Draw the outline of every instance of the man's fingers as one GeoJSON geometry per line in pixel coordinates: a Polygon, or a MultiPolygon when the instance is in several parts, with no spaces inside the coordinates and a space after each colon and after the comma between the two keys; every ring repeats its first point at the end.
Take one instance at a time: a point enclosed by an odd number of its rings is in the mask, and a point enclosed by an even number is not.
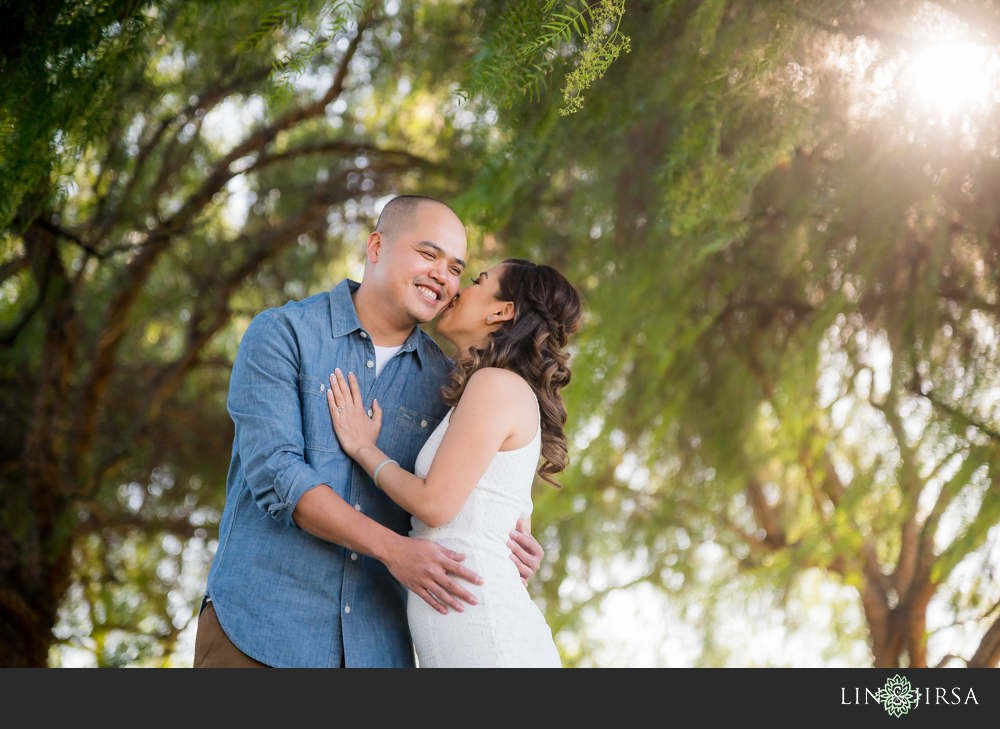
{"type": "Polygon", "coordinates": [[[377,401],[378,400],[373,400],[373,414],[372,419],[377,428],[381,429],[382,415],[382,410],[377,401]]]}
{"type": "Polygon", "coordinates": [[[459,563],[455,563],[447,567],[447,571],[456,576],[466,581],[476,585],[483,585],[483,579],[476,573],[467,567],[459,563]]]}
{"type": "Polygon", "coordinates": [[[436,586],[433,590],[428,591],[437,599],[458,612],[464,612],[464,607],[458,598],[459,598],[472,605],[478,604],[476,598],[470,593],[458,587],[457,583],[449,582],[455,585],[456,590],[450,590],[446,584],[441,585],[440,587],[436,586]]]}
{"type": "Polygon", "coordinates": [[[439,613],[443,614],[447,614],[447,608],[438,601],[430,590],[421,587],[420,597],[439,613]]]}
{"type": "Polygon", "coordinates": [[[460,563],[466,559],[466,555],[454,552],[438,544],[434,544],[449,561],[443,565],[446,571],[455,575],[471,583],[478,585],[483,585],[483,578],[469,568],[460,563]]]}
{"type": "Polygon", "coordinates": [[[478,605],[478,599],[475,595],[458,582],[447,576],[437,578],[437,584],[434,588],[434,594],[457,610],[461,609],[464,610],[464,606],[456,601],[460,600],[470,605],[478,605]]]}
{"type": "Polygon", "coordinates": [[[447,557],[452,560],[459,562],[464,561],[466,557],[464,554],[458,553],[443,546],[435,543],[438,549],[447,557]]]}

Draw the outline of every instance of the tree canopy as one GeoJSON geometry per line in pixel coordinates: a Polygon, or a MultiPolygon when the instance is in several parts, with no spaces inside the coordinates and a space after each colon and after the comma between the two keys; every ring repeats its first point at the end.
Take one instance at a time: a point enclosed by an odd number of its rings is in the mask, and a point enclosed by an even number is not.
{"type": "MultiPolygon", "coordinates": [[[[784,599],[816,571],[857,592],[875,666],[926,665],[957,654],[971,665],[995,665],[1000,657],[997,581],[993,573],[998,537],[996,354],[997,146],[996,87],[955,110],[920,97],[922,79],[908,71],[943,41],[982,49],[980,69],[997,47],[995,11],[977,3],[629,3],[620,30],[631,38],[632,53],[617,59],[577,115],[557,119],[552,103],[525,104],[509,116],[510,142],[480,176],[481,190],[503,189],[489,221],[518,252],[554,259],[585,286],[591,317],[579,347],[569,408],[576,422],[578,457],[569,477],[576,499],[545,494],[539,508],[551,519],[546,604],[587,643],[586,625],[612,590],[649,583],[710,615],[732,590],[784,599]],[[967,651],[951,644],[954,626],[975,627],[976,641],[967,651]],[[935,645],[927,621],[930,602],[936,601],[935,645]],[[631,570],[622,570],[621,554],[631,555],[631,570]]],[[[719,616],[700,619],[706,661],[726,660],[712,648],[719,616]]]]}
{"type": "MultiPolygon", "coordinates": [[[[449,69],[411,65],[421,38],[454,37],[464,31],[462,17],[413,7],[366,6],[326,27],[331,40],[311,61],[311,75],[297,77],[291,94],[273,93],[272,58],[284,58],[293,37],[281,33],[254,53],[236,53],[234,39],[251,35],[268,4],[175,2],[142,5],[143,50],[104,78],[102,131],[68,147],[58,133],[49,140],[49,156],[65,174],[36,174],[5,231],[0,331],[4,434],[2,449],[0,639],[3,665],[44,664],[56,637],[66,645],[92,651],[101,665],[169,658],[175,641],[197,607],[198,585],[186,584],[186,565],[206,565],[220,512],[233,428],[224,407],[229,371],[240,335],[255,312],[321,290],[348,270],[359,234],[366,233],[377,200],[420,184],[420,190],[448,196],[476,153],[476,137],[460,128],[458,115],[440,113],[452,103],[449,69]]],[[[71,57],[74,67],[88,67],[91,50],[59,45],[49,52],[71,57]]],[[[24,108],[15,94],[4,99],[10,108],[24,108]]]]}
{"type": "MultiPolygon", "coordinates": [[[[847,666],[859,641],[872,665],[918,667],[958,659],[973,667],[1000,662],[1000,527],[997,316],[1000,255],[1000,134],[996,113],[1000,11],[988,2],[707,2],[661,1],[407,3],[214,3],[174,0],[154,3],[49,3],[38,16],[77,30],[47,37],[34,66],[18,66],[20,85],[0,84],[0,165],[20,171],[4,191],[0,317],[4,437],[0,462],[0,663],[36,666],[83,648],[101,665],[170,662],[197,610],[222,504],[232,431],[224,405],[230,364],[242,331],[256,311],[323,290],[351,271],[380,202],[396,192],[419,192],[446,198],[471,228],[470,254],[486,262],[516,254],[555,265],[579,285],[588,305],[567,394],[571,464],[560,492],[538,483],[533,527],[548,553],[532,586],[568,665],[593,665],[602,654],[596,621],[614,594],[650,588],[697,631],[696,663],[751,666],[767,660],[727,650],[723,626],[743,604],[760,599],[795,622],[790,604],[822,583],[838,590],[829,611],[830,663],[847,666]],[[49,87],[66,100],[31,116],[49,87]]],[[[3,46],[0,70],[12,68],[27,41],[3,46]]],[[[28,3],[8,3],[31,39],[28,3]]]]}

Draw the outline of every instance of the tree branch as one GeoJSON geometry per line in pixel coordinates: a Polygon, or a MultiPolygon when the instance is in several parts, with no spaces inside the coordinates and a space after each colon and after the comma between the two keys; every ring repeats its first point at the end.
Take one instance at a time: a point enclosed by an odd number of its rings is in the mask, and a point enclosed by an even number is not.
{"type": "Polygon", "coordinates": [[[47,275],[42,278],[37,296],[34,302],[22,309],[18,319],[4,330],[0,330],[0,346],[7,347],[13,344],[21,332],[34,316],[41,308],[44,302],[50,278],[47,275]]]}
{"type": "Polygon", "coordinates": [[[987,436],[996,443],[1000,445],[1000,432],[973,417],[962,412],[953,406],[949,405],[936,397],[932,391],[925,393],[919,391],[919,383],[915,392],[930,402],[934,407],[947,414],[951,419],[975,428],[987,436]]]}
{"type": "Polygon", "coordinates": [[[990,478],[978,512],[973,520],[966,527],[937,558],[934,579],[939,583],[947,580],[952,570],[970,553],[977,549],[1000,518],[1000,484],[997,483],[995,469],[991,468],[990,478]]]}
{"type": "Polygon", "coordinates": [[[960,656],[953,654],[948,653],[936,664],[935,668],[942,668],[944,667],[953,660],[958,660],[962,661],[968,665],[968,661],[960,656]]]}
{"type": "Polygon", "coordinates": [[[942,516],[954,498],[968,483],[974,472],[986,462],[991,450],[989,446],[970,446],[968,455],[954,475],[942,485],[936,501],[931,511],[925,519],[921,532],[921,571],[930,570],[930,564],[936,559],[933,553],[933,544],[937,528],[942,516]]]}
{"type": "MultiPolygon", "coordinates": [[[[185,349],[179,357],[154,376],[142,409],[136,415],[129,430],[133,437],[146,437],[150,423],[157,417],[164,403],[180,386],[185,375],[197,365],[200,354],[213,337],[230,319],[229,300],[234,290],[265,263],[273,258],[296,241],[299,234],[310,229],[314,222],[323,218],[330,207],[348,199],[354,194],[343,185],[343,178],[353,170],[349,170],[315,194],[292,219],[279,226],[268,227],[249,235],[241,235],[224,245],[231,248],[248,248],[252,251],[241,265],[223,277],[206,282],[201,289],[214,291],[208,312],[197,312],[192,316],[185,349]]],[[[122,454],[113,454],[100,463],[83,487],[91,489],[126,459],[122,454]]]]}
{"type": "Polygon", "coordinates": [[[899,400],[900,358],[893,355],[890,367],[890,381],[884,404],[869,398],[869,403],[882,413],[893,433],[900,456],[900,464],[897,481],[902,493],[902,504],[900,524],[900,550],[896,566],[891,577],[891,583],[902,601],[906,600],[914,583],[919,553],[918,545],[920,530],[917,520],[919,497],[925,484],[919,477],[916,453],[907,441],[907,435],[897,408],[899,400]]]}
{"type": "Polygon", "coordinates": [[[765,533],[764,541],[777,549],[788,545],[779,521],[774,511],[767,502],[763,492],[762,484],[755,478],[749,480],[747,486],[748,500],[758,518],[765,533]]]}
{"type": "Polygon", "coordinates": [[[316,102],[291,110],[269,126],[249,135],[220,160],[215,165],[198,190],[191,195],[177,212],[162,224],[163,233],[172,234],[184,229],[188,223],[230,179],[243,172],[231,169],[234,163],[254,152],[259,152],[281,132],[324,113],[326,107],[342,94],[348,70],[365,31],[373,21],[373,9],[370,5],[364,16],[359,20],[357,31],[350,41],[342,57],[333,81],[325,94],[316,102]]]}
{"type": "Polygon", "coordinates": [[[995,668],[1000,662],[1000,619],[996,619],[989,628],[981,641],[979,646],[973,656],[967,663],[968,667],[973,668],[995,668]]]}
{"type": "Polygon", "coordinates": [[[331,141],[298,146],[283,152],[260,156],[255,163],[244,172],[256,171],[262,168],[276,163],[314,154],[332,153],[343,154],[370,154],[391,159],[395,162],[416,167],[431,167],[436,165],[431,161],[403,150],[382,149],[368,144],[343,141],[331,141]]]}
{"type": "Polygon", "coordinates": [[[93,246],[78,235],[62,228],[52,223],[47,219],[47,215],[44,214],[29,222],[21,218],[14,218],[14,224],[24,224],[38,227],[74,243],[96,258],[103,259],[103,255],[98,251],[93,246]]]}
{"type": "MultiPolygon", "coordinates": [[[[189,104],[180,112],[160,121],[153,133],[140,148],[130,172],[130,178],[125,188],[118,196],[119,205],[125,203],[131,196],[139,183],[146,165],[155,149],[159,146],[166,132],[180,120],[186,120],[194,116],[199,109],[207,113],[223,100],[239,89],[263,80],[271,73],[270,67],[259,67],[226,83],[222,80],[234,71],[237,63],[235,59],[220,71],[218,82],[207,87],[197,95],[196,101],[189,104]]],[[[96,216],[90,225],[98,227],[95,239],[102,240],[116,221],[115,214],[120,213],[120,209],[109,210],[107,214],[96,216]]]]}
{"type": "Polygon", "coordinates": [[[29,266],[30,261],[27,255],[22,255],[4,262],[0,267],[0,284],[4,283],[7,279],[19,273],[29,266]]]}
{"type": "Polygon", "coordinates": [[[127,330],[132,311],[157,258],[168,246],[172,238],[186,228],[192,219],[230,179],[238,173],[232,171],[231,165],[251,152],[261,149],[279,133],[321,113],[342,91],[349,67],[365,30],[373,21],[373,7],[369,6],[341,59],[336,76],[326,94],[317,102],[292,110],[267,128],[251,134],[218,162],[197,191],[190,196],[177,212],[152,232],[141,250],[123,272],[121,285],[105,309],[105,317],[99,332],[90,370],[82,388],[73,433],[74,464],[81,463],[80,455],[88,451],[94,437],[95,427],[115,364],[114,356],[127,330]]]}

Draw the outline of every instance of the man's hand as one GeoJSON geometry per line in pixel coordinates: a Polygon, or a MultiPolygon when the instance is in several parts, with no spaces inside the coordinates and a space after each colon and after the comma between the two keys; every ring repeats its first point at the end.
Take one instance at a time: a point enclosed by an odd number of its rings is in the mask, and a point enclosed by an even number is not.
{"type": "Polygon", "coordinates": [[[511,550],[511,557],[520,572],[522,582],[526,587],[529,580],[539,568],[544,555],[544,551],[539,542],[530,534],[530,522],[519,518],[514,531],[510,532],[511,539],[506,543],[511,550]]]}
{"type": "Polygon", "coordinates": [[[447,614],[447,606],[459,612],[465,611],[462,601],[475,606],[479,602],[475,596],[453,578],[457,577],[476,585],[483,585],[483,579],[461,563],[466,557],[429,540],[406,537],[401,537],[384,562],[391,573],[398,581],[440,613],[447,614]]]}

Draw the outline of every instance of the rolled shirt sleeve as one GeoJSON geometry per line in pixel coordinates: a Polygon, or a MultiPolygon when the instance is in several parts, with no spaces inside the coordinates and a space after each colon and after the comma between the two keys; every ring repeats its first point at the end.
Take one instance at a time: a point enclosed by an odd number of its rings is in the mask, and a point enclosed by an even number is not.
{"type": "Polygon", "coordinates": [[[270,310],[256,316],[243,337],[232,370],[227,406],[235,425],[235,442],[243,464],[244,474],[254,501],[262,510],[281,523],[298,528],[291,516],[302,494],[326,482],[305,460],[305,449],[298,381],[300,350],[293,331],[280,313],[270,310]]]}

